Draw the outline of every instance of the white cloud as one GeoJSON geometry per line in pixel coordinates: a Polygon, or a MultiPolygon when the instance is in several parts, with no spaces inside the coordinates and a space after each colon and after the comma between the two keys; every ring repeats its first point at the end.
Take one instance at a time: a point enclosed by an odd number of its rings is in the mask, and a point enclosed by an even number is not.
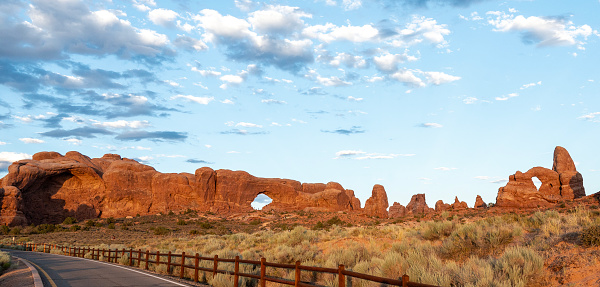
{"type": "Polygon", "coordinates": [[[30,138],[20,138],[18,139],[24,143],[29,144],[40,144],[46,142],[40,139],[30,138]]]}
{"type": "Polygon", "coordinates": [[[477,179],[484,180],[488,180],[492,177],[486,176],[476,176],[473,178],[477,179]]]}
{"type": "Polygon", "coordinates": [[[488,23],[495,27],[494,31],[505,32],[520,32],[522,39],[525,43],[537,43],[537,47],[552,46],[556,46],[577,45],[582,48],[588,36],[593,34],[592,28],[588,25],[575,26],[572,22],[565,19],[557,18],[547,18],[534,16],[526,17],[522,15],[515,16],[515,15],[495,11],[492,13],[488,11],[488,15],[492,15],[496,17],[488,19],[488,23]]]}
{"type": "Polygon", "coordinates": [[[416,57],[407,55],[406,51],[404,54],[394,54],[386,53],[380,56],[373,57],[373,61],[378,69],[383,72],[390,73],[397,71],[397,65],[406,61],[416,61],[417,59],[416,57]]]}
{"type": "Polygon", "coordinates": [[[0,145],[5,145],[8,143],[0,141],[0,145]]]}
{"type": "Polygon", "coordinates": [[[198,68],[194,67],[191,68],[192,71],[200,73],[201,75],[207,77],[205,76],[210,76],[217,77],[221,75],[221,72],[212,70],[199,70],[198,68]]]}
{"type": "Polygon", "coordinates": [[[158,8],[160,9],[155,9],[149,12],[148,17],[154,24],[163,26],[170,27],[174,26],[174,21],[178,16],[179,18],[179,14],[174,11],[168,9],[158,8]]]}
{"type": "Polygon", "coordinates": [[[389,154],[373,153],[369,153],[359,150],[342,150],[335,153],[336,157],[333,159],[343,159],[343,158],[359,160],[372,159],[392,159],[398,157],[408,157],[416,155],[414,154],[389,154]]]}
{"type": "Polygon", "coordinates": [[[325,86],[331,86],[336,87],[347,86],[352,85],[352,83],[345,81],[341,80],[339,77],[335,76],[329,77],[330,78],[318,76],[316,78],[319,83],[325,86]]]}
{"type": "Polygon", "coordinates": [[[90,121],[94,122],[92,125],[100,127],[111,128],[116,128],[121,129],[130,128],[135,129],[144,128],[150,126],[149,122],[145,120],[141,121],[133,121],[119,120],[111,122],[101,122],[93,120],[90,121]]]}
{"type": "Polygon", "coordinates": [[[273,99],[264,99],[260,101],[262,102],[260,103],[275,104],[287,104],[287,102],[273,99]]]}
{"type": "Polygon", "coordinates": [[[241,127],[252,128],[261,128],[264,126],[252,123],[242,122],[240,122],[234,125],[237,127],[241,127]]]}
{"type": "Polygon", "coordinates": [[[304,27],[304,22],[301,18],[312,18],[311,14],[304,12],[297,7],[284,6],[276,5],[277,6],[268,5],[267,9],[251,12],[248,21],[256,31],[270,35],[277,34],[281,34],[286,35],[291,33],[304,27]]]}
{"type": "Polygon", "coordinates": [[[464,99],[463,98],[463,103],[468,104],[473,104],[477,102],[478,100],[477,98],[473,97],[468,97],[464,99]]]}
{"type": "Polygon", "coordinates": [[[501,179],[497,180],[489,181],[492,183],[498,183],[502,184],[508,182],[508,180],[506,179],[501,179]]]}
{"type": "Polygon", "coordinates": [[[234,103],[233,101],[229,99],[226,99],[222,101],[219,101],[224,104],[234,104],[234,103]]]}
{"type": "Polygon", "coordinates": [[[242,11],[247,12],[251,10],[255,5],[255,4],[253,1],[249,0],[235,0],[234,3],[236,7],[242,11]]]}
{"type": "Polygon", "coordinates": [[[600,116],[600,112],[594,112],[587,114],[577,118],[580,119],[581,119],[593,121],[599,121],[595,119],[597,118],[595,117],[600,116]]]}
{"type": "Polygon", "coordinates": [[[420,126],[428,128],[439,128],[443,127],[443,125],[436,123],[424,123],[420,126]]]}
{"type": "MultiPolygon", "coordinates": [[[[173,44],[178,47],[185,49],[189,51],[203,51],[208,49],[208,47],[203,41],[184,35],[180,35],[178,34],[173,44]]],[[[184,29],[188,29],[186,28],[184,27],[184,29]]]]}
{"type": "Polygon", "coordinates": [[[28,154],[24,153],[6,152],[0,152],[0,170],[5,170],[14,162],[25,159],[31,159],[32,156],[28,154]]]}
{"type": "Polygon", "coordinates": [[[342,64],[343,64],[348,67],[355,68],[364,68],[368,67],[368,62],[361,56],[355,56],[348,53],[342,52],[343,53],[339,53],[328,62],[328,64],[334,67],[338,67],[342,64]]]}
{"type": "Polygon", "coordinates": [[[517,93],[511,93],[505,96],[504,95],[500,97],[496,97],[495,100],[500,101],[505,101],[509,99],[510,98],[516,97],[520,95],[517,93]]]}
{"type": "Polygon", "coordinates": [[[363,98],[356,98],[352,96],[348,96],[347,99],[347,100],[351,101],[355,101],[358,102],[363,100],[363,98]]]}
{"type": "Polygon", "coordinates": [[[454,76],[446,74],[442,72],[424,72],[425,76],[426,77],[428,82],[435,85],[439,85],[452,82],[461,79],[461,77],[454,76]]]}
{"type": "Polygon", "coordinates": [[[211,148],[212,146],[213,145],[205,144],[206,149],[207,148],[211,148]]]}
{"type": "Polygon", "coordinates": [[[533,111],[538,112],[536,111],[541,111],[542,109],[540,105],[538,105],[530,109],[533,111]]]}
{"type": "Polygon", "coordinates": [[[234,151],[229,151],[226,153],[231,154],[239,154],[242,152],[234,151]]]}
{"type": "Polygon", "coordinates": [[[190,101],[205,105],[207,105],[212,101],[214,100],[214,97],[198,97],[190,95],[175,95],[177,96],[172,96],[170,99],[172,100],[181,98],[190,101]]]}
{"type": "Polygon", "coordinates": [[[397,81],[409,85],[407,86],[416,87],[423,87],[426,85],[425,84],[421,79],[414,75],[414,73],[410,70],[401,70],[403,71],[398,71],[389,76],[391,77],[391,78],[396,80],[397,81]]]}
{"type": "Polygon", "coordinates": [[[391,44],[396,47],[407,47],[415,45],[425,41],[432,44],[436,44],[439,48],[447,46],[447,43],[444,36],[450,34],[450,31],[445,24],[438,24],[436,20],[422,16],[413,16],[413,20],[402,29],[397,29],[398,35],[392,38],[391,44]]]}
{"type": "Polygon", "coordinates": [[[379,31],[371,25],[357,26],[339,26],[329,23],[322,25],[317,25],[308,27],[303,30],[302,34],[307,37],[317,39],[323,42],[329,43],[337,41],[347,41],[356,43],[374,41],[378,40],[379,31]]]}
{"type": "Polygon", "coordinates": [[[336,158],[339,158],[352,156],[359,155],[367,153],[359,150],[343,150],[341,151],[336,152],[336,158]]]}
{"type": "Polygon", "coordinates": [[[541,85],[542,83],[542,81],[538,81],[537,83],[533,82],[528,84],[525,84],[521,87],[520,88],[521,90],[536,86],[537,85],[541,85]]]}
{"type": "Polygon", "coordinates": [[[65,141],[73,145],[81,145],[82,142],[83,141],[75,138],[71,138],[73,139],[65,139],[65,141]]]}
{"type": "Polygon", "coordinates": [[[362,3],[361,0],[343,0],[343,5],[345,10],[354,10],[359,8],[362,7],[362,3]]]}
{"type": "Polygon", "coordinates": [[[150,160],[155,159],[151,156],[142,156],[138,157],[138,159],[144,162],[146,162],[150,160]]]}
{"type": "Polygon", "coordinates": [[[166,80],[162,82],[166,82],[164,83],[168,84],[174,87],[180,87],[180,84],[174,81],[168,80],[166,80]]]}

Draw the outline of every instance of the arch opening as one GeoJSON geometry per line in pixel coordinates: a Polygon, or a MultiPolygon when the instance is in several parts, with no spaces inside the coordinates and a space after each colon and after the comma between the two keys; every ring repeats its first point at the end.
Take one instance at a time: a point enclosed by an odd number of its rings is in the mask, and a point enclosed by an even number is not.
{"type": "Polygon", "coordinates": [[[534,177],[531,178],[533,183],[536,187],[536,188],[539,192],[540,186],[541,188],[542,183],[538,178],[534,176],[534,177]]]}
{"type": "Polygon", "coordinates": [[[266,205],[270,204],[273,200],[269,197],[263,193],[259,193],[251,204],[251,207],[256,210],[262,210],[266,205]]]}

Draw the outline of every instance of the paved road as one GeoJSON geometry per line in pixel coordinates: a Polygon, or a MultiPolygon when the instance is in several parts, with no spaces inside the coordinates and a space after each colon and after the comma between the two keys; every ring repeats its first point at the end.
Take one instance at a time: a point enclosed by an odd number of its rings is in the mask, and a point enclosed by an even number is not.
{"type": "Polygon", "coordinates": [[[9,250],[2,250],[9,252],[15,256],[25,259],[35,264],[39,270],[45,286],[68,287],[88,287],[121,286],[125,287],[144,286],[158,286],[162,287],[185,286],[190,286],[165,279],[145,272],[117,265],[86,259],[52,254],[9,250]],[[51,279],[46,278],[46,273],[51,279]]]}

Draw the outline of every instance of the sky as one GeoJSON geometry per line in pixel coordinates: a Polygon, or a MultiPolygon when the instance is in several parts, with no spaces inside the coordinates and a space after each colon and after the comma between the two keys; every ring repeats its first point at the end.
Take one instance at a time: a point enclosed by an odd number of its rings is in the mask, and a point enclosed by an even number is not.
{"type": "Polygon", "coordinates": [[[363,205],[375,184],[384,185],[390,203],[407,204],[413,194],[424,193],[431,208],[438,199],[452,203],[455,196],[473,206],[477,194],[486,202],[494,202],[499,188],[506,184],[509,175],[537,166],[551,168],[554,146],[565,146],[582,174],[587,195],[600,190],[600,157],[598,149],[600,118],[600,17],[600,1],[542,1],[440,0],[190,1],[181,0],[25,1],[0,1],[0,177],[6,175],[9,164],[42,151],[77,151],[94,158],[113,152],[152,166],[161,172],[193,172],[198,168],[244,170],[258,177],[288,178],[304,182],[339,182],[344,188],[353,190],[363,205]]]}

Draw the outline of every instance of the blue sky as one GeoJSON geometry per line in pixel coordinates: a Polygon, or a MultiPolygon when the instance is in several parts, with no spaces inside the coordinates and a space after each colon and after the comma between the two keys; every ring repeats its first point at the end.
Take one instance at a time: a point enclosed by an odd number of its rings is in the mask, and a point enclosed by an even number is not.
{"type": "Polygon", "coordinates": [[[41,151],[78,151],[95,158],[111,152],[149,164],[162,172],[192,172],[201,166],[247,171],[256,176],[290,178],[305,182],[337,182],[354,191],[364,205],[375,183],[385,186],[391,206],[394,201],[406,205],[414,193],[425,193],[430,207],[439,199],[452,203],[455,195],[472,206],[478,193],[487,202],[494,202],[497,191],[516,170],[524,171],[536,165],[551,168],[553,147],[560,145],[568,149],[583,177],[588,195],[600,189],[600,158],[597,147],[600,118],[600,34],[599,1],[523,1],[433,0],[201,1],[82,1],[74,0],[21,2],[9,0],[0,2],[0,177],[6,174],[9,163],[41,151]]]}

